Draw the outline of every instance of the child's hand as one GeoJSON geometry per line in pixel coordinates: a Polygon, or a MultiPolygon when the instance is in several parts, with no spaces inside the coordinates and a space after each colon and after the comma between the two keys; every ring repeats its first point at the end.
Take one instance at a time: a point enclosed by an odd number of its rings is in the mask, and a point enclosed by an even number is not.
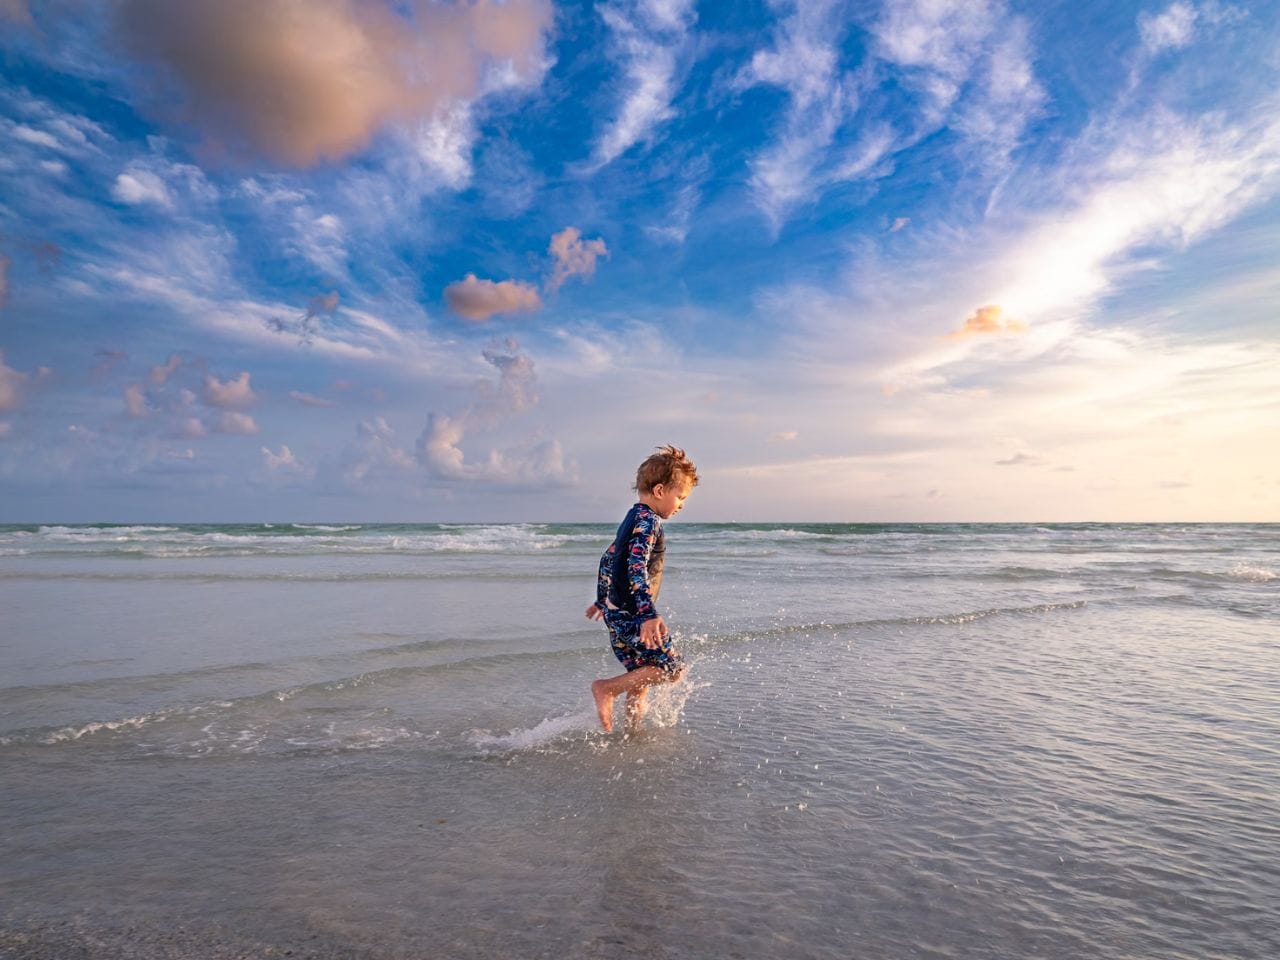
{"type": "Polygon", "coordinates": [[[663,638],[668,634],[664,621],[658,616],[642,623],[640,631],[640,643],[648,649],[659,649],[663,638]]]}
{"type": "Polygon", "coordinates": [[[593,603],[586,610],[585,614],[588,620],[599,620],[603,618],[603,611],[593,603]]]}

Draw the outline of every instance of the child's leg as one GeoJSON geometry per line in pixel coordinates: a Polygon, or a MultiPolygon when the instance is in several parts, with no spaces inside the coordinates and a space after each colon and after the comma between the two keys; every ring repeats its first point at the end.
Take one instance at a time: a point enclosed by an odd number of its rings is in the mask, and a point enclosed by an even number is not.
{"type": "Polygon", "coordinates": [[[601,724],[605,732],[611,732],[613,724],[612,717],[614,702],[617,696],[626,694],[630,696],[633,692],[642,690],[655,683],[665,682],[670,676],[657,666],[644,666],[616,677],[593,681],[591,689],[601,724]]]}
{"type": "Polygon", "coordinates": [[[651,685],[627,692],[625,710],[625,729],[629,734],[637,731],[647,710],[647,697],[651,685]]]}

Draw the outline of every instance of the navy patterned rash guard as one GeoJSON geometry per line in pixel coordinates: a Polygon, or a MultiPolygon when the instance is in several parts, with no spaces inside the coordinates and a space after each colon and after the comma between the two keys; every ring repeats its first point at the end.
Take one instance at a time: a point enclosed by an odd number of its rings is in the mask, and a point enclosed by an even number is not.
{"type": "Polygon", "coordinates": [[[654,603],[660,589],[665,550],[664,535],[660,518],[647,504],[635,503],[619,527],[614,541],[602,556],[598,573],[596,606],[603,611],[611,607],[625,611],[640,621],[649,620],[658,616],[654,603]]]}

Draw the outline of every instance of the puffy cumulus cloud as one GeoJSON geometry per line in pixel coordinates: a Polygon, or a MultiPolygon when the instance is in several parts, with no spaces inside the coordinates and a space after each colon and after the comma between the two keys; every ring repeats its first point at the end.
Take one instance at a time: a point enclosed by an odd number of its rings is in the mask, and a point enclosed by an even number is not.
{"type": "Polygon", "coordinates": [[[485,349],[483,356],[499,373],[497,383],[484,382],[478,386],[478,398],[460,413],[449,415],[432,412],[415,445],[416,460],[431,479],[445,481],[467,480],[511,486],[559,485],[575,482],[577,475],[576,465],[567,460],[559,443],[549,439],[535,440],[504,450],[493,449],[479,460],[469,461],[460,444],[472,429],[492,428],[510,417],[526,412],[538,403],[537,384],[533,360],[520,352],[517,341],[510,339],[485,349]]]}
{"type": "Polygon", "coordinates": [[[478,279],[475,274],[467,274],[464,280],[455,282],[446,287],[444,293],[446,300],[453,311],[470,320],[483,322],[498,314],[539,309],[543,305],[538,292],[532,285],[512,280],[496,281],[478,279]]]}
{"type": "Polygon", "coordinates": [[[602,237],[584,242],[579,228],[570,226],[552,236],[549,251],[554,260],[553,272],[547,284],[549,290],[556,291],[570,278],[576,276],[588,277],[594,274],[598,259],[609,255],[608,249],[602,237]]]}
{"type": "Polygon", "coordinates": [[[432,477],[444,480],[463,480],[507,486],[547,486],[572,484],[577,478],[576,466],[567,460],[560,444],[554,440],[543,440],[505,451],[493,450],[480,462],[467,462],[464,453],[457,445],[464,435],[459,425],[448,417],[432,415],[416,446],[419,461],[432,477]]]}
{"type": "Polygon", "coordinates": [[[274,452],[267,446],[260,447],[263,460],[263,465],[270,474],[279,476],[298,475],[305,475],[310,472],[309,468],[297,458],[288,445],[281,444],[279,452],[274,452]]]}
{"type": "Polygon", "coordinates": [[[1176,49],[1189,45],[1193,39],[1198,13],[1193,4],[1178,0],[1157,15],[1144,11],[1138,14],[1138,26],[1144,49],[1151,53],[1156,53],[1166,49],[1176,49]]]}
{"type": "Polygon", "coordinates": [[[594,165],[598,168],[614,160],[636,144],[648,139],[659,125],[675,116],[672,103],[678,87],[683,49],[696,17],[693,0],[631,0],[601,5],[598,11],[611,32],[610,52],[623,77],[624,96],[616,116],[600,137],[594,149],[594,165]]]}
{"type": "Polygon", "coordinates": [[[535,81],[545,68],[544,39],[553,19],[549,0],[478,0],[448,4],[422,0],[403,2],[339,0],[193,0],[178,5],[165,0],[121,0],[116,29],[127,48],[137,56],[160,65],[181,86],[183,114],[221,150],[247,145],[287,165],[306,166],[361,150],[382,126],[426,119],[450,103],[474,99],[492,89],[535,81]]]}
{"type": "Polygon", "coordinates": [[[245,407],[255,402],[257,398],[250,385],[250,374],[242,371],[237,379],[222,382],[212,375],[206,375],[204,379],[204,400],[209,406],[221,409],[231,409],[245,407]]]}
{"type": "Polygon", "coordinates": [[[341,479],[347,487],[360,487],[370,482],[408,474],[415,470],[417,465],[414,457],[399,445],[394,430],[383,417],[376,417],[371,420],[361,421],[357,426],[356,439],[343,450],[339,465],[341,479]]]}
{"type": "Polygon", "coordinates": [[[165,364],[151,367],[150,372],[151,382],[157,386],[164,386],[171,376],[182,366],[183,360],[180,355],[174,354],[169,357],[165,364]]]}
{"type": "Polygon", "coordinates": [[[498,383],[484,382],[478,385],[479,399],[467,410],[466,419],[470,422],[491,423],[508,416],[525,412],[535,406],[539,400],[535,367],[531,358],[519,352],[519,343],[510,337],[501,343],[491,345],[482,352],[483,358],[499,372],[498,383]]]}
{"type": "Polygon", "coordinates": [[[255,435],[259,432],[259,428],[251,415],[236,411],[223,411],[217,418],[215,422],[215,429],[217,433],[235,435],[255,435]]]}
{"type": "Polygon", "coordinates": [[[1013,333],[1025,333],[1029,327],[1020,320],[1005,317],[1003,309],[999,305],[991,304],[979,308],[967,317],[961,327],[948,335],[953,338],[960,338],[977,335],[1013,333]]]}

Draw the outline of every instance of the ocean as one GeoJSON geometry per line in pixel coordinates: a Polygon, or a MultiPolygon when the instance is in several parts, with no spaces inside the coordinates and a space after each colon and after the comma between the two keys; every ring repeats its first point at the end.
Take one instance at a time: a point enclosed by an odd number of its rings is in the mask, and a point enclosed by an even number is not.
{"type": "Polygon", "coordinates": [[[599,732],[587,685],[617,671],[603,627],[583,617],[613,525],[506,524],[0,525],[0,957],[617,958],[1259,958],[1280,957],[1280,525],[951,525],[671,523],[661,609],[691,667],[685,680],[657,691],[646,728],[631,736],[599,732]]]}

